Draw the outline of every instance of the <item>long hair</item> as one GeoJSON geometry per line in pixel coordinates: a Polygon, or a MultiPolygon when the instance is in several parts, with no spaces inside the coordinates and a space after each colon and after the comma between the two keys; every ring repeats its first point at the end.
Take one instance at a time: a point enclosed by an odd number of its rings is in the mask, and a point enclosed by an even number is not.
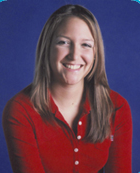
{"type": "Polygon", "coordinates": [[[86,136],[84,137],[86,141],[96,143],[94,142],[102,141],[109,136],[110,132],[110,118],[113,111],[113,106],[112,102],[110,98],[110,91],[106,76],[105,67],[104,49],[102,37],[100,29],[97,21],[93,14],[88,10],[86,8],[79,5],[65,5],[60,8],[53,13],[47,21],[43,28],[41,33],[39,39],[36,52],[36,62],[34,79],[32,85],[31,100],[33,103],[34,107],[39,113],[43,118],[50,122],[54,120],[53,116],[51,114],[49,107],[49,89],[51,81],[51,71],[49,63],[50,49],[51,42],[54,34],[60,24],[68,17],[74,16],[78,17],[86,22],[91,32],[95,42],[95,50],[94,61],[92,69],[89,74],[85,78],[85,83],[87,90],[87,94],[89,98],[91,108],[91,112],[89,116],[89,123],[86,136]]]}

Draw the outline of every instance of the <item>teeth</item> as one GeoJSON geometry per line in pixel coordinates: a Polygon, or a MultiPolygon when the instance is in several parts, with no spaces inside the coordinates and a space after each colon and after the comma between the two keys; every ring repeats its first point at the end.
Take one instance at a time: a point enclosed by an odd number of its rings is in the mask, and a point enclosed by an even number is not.
{"type": "Polygon", "coordinates": [[[70,69],[79,69],[80,67],[80,65],[68,65],[66,64],[65,66],[70,69]]]}

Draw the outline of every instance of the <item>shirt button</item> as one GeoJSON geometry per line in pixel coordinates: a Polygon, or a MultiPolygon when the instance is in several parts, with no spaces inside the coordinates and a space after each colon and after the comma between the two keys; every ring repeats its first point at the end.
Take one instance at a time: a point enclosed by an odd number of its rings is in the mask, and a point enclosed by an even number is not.
{"type": "Polygon", "coordinates": [[[82,121],[78,121],[80,122],[77,124],[82,125],[82,121]]]}
{"type": "Polygon", "coordinates": [[[75,161],[75,165],[78,165],[79,163],[79,161],[75,161]]]}
{"type": "Polygon", "coordinates": [[[77,139],[80,140],[81,138],[80,134],[79,136],[78,134],[77,139]]]}
{"type": "Polygon", "coordinates": [[[78,152],[78,148],[76,148],[75,147],[74,152],[78,152]]]}

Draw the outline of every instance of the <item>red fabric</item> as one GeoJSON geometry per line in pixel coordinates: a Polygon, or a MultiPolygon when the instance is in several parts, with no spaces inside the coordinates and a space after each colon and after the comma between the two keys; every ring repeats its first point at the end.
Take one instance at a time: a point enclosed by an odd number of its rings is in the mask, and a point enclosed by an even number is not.
{"type": "Polygon", "coordinates": [[[77,139],[77,138],[73,131],[68,125],[59,111],[57,107],[51,98],[52,111],[56,119],[61,126],[54,126],[49,123],[43,121],[40,115],[34,110],[32,105],[28,97],[23,91],[21,92],[9,101],[6,106],[3,115],[3,123],[4,131],[8,147],[10,158],[14,173],[84,173],[97,173],[101,168],[105,166],[105,173],[131,173],[131,160],[132,122],[130,109],[128,104],[126,100],[116,92],[111,91],[111,97],[114,104],[115,108],[119,108],[116,112],[114,124],[112,127],[112,135],[113,142],[109,139],[104,140],[104,142],[95,144],[87,143],[82,140],[85,134],[87,123],[87,118],[90,111],[88,100],[84,103],[84,110],[80,120],[77,126],[77,136],[81,136],[81,139],[77,139]]]}

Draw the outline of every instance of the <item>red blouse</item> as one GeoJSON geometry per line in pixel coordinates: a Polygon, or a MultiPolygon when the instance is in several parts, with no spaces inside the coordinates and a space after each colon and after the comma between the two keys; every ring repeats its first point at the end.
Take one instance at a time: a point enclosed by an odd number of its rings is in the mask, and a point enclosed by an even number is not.
{"type": "Polygon", "coordinates": [[[90,108],[88,100],[84,103],[84,110],[79,121],[77,125],[77,137],[63,117],[55,104],[51,98],[51,109],[57,121],[59,121],[60,126],[55,126],[43,121],[40,115],[34,110],[29,98],[25,93],[25,90],[23,90],[8,102],[4,110],[3,117],[3,126],[6,139],[11,162],[14,173],[96,173],[105,166],[105,173],[131,173],[131,162],[132,128],[132,122],[130,109],[128,104],[126,100],[116,92],[112,91],[110,95],[113,102],[115,108],[119,108],[116,112],[114,125],[112,127],[112,134],[110,139],[106,139],[101,143],[88,143],[83,140],[87,126],[87,118],[90,112],[90,108]]]}

